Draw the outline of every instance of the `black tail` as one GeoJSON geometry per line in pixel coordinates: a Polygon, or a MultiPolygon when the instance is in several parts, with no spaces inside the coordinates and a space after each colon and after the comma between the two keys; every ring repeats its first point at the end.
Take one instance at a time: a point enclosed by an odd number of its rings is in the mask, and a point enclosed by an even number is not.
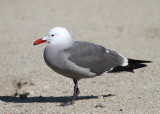
{"type": "Polygon", "coordinates": [[[131,59],[128,58],[128,63],[138,64],[143,63],[151,63],[152,61],[141,60],[137,60],[131,59]]]}
{"type": "Polygon", "coordinates": [[[119,66],[115,67],[112,71],[108,71],[111,73],[116,72],[128,71],[126,72],[133,72],[134,74],[134,69],[143,68],[141,67],[145,67],[148,65],[144,64],[141,63],[150,63],[153,61],[140,60],[128,59],[128,65],[123,67],[124,66],[119,66]]]}

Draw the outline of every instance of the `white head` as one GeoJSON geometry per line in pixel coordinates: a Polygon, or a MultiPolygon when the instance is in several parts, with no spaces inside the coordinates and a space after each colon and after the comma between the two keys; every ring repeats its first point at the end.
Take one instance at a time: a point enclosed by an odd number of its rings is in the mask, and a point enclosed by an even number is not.
{"type": "Polygon", "coordinates": [[[46,36],[42,38],[35,41],[34,44],[35,45],[37,45],[44,42],[47,42],[48,44],[55,45],[65,46],[65,47],[73,44],[71,43],[73,42],[70,34],[67,29],[66,29],[62,27],[56,27],[52,29],[46,34],[46,36]]]}

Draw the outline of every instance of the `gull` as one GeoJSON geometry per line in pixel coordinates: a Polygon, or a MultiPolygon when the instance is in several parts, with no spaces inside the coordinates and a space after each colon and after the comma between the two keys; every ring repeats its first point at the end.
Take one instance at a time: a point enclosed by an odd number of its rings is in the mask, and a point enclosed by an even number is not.
{"type": "Polygon", "coordinates": [[[130,72],[134,72],[134,69],[142,68],[147,66],[147,65],[143,63],[149,63],[152,61],[140,60],[130,59],[114,51],[107,49],[104,47],[90,42],[82,41],[73,41],[71,36],[67,29],[62,27],[55,27],[48,32],[45,37],[42,38],[35,41],[34,44],[35,45],[46,42],[48,43],[44,50],[44,59],[46,64],[54,71],[62,75],[72,79],[75,85],[74,88],[73,96],[64,104],[68,105],[73,104],[76,98],[80,92],[78,86],[78,81],[81,79],[86,79],[91,78],[102,75],[102,74],[107,73],[124,72],[122,71],[130,72]]]}

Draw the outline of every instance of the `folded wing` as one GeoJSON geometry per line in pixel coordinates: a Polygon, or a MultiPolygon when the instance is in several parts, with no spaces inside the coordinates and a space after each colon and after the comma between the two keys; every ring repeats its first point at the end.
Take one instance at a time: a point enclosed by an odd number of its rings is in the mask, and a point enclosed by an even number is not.
{"type": "Polygon", "coordinates": [[[123,66],[126,59],[127,58],[125,58],[116,52],[114,51],[109,50],[103,47],[92,43],[79,41],[75,41],[72,47],[73,48],[68,49],[69,55],[68,60],[75,63],[77,65],[84,68],[89,68],[91,72],[96,73],[96,75],[99,75],[107,71],[109,71],[113,69],[114,67],[119,66],[123,66]]]}

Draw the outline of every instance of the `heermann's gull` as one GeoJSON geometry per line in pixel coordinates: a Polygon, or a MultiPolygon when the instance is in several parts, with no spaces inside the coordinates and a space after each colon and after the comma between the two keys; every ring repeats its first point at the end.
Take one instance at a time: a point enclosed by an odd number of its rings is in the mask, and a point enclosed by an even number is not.
{"type": "Polygon", "coordinates": [[[45,37],[37,40],[34,43],[34,45],[37,45],[41,43],[46,42],[48,43],[44,51],[44,59],[47,65],[53,70],[58,73],[62,75],[73,79],[75,85],[74,87],[74,91],[70,104],[73,104],[75,99],[78,95],[80,92],[78,86],[78,80],[82,79],[83,78],[90,78],[101,75],[102,74],[106,72],[119,72],[123,71],[134,72],[133,70],[139,68],[147,66],[147,65],[141,63],[148,63],[152,61],[149,61],[129,59],[128,59],[122,55],[114,51],[109,50],[99,45],[94,44],[89,42],[79,41],[72,41],[71,35],[70,34],[65,28],[61,27],[56,27],[52,29],[51,29],[45,37]]]}

